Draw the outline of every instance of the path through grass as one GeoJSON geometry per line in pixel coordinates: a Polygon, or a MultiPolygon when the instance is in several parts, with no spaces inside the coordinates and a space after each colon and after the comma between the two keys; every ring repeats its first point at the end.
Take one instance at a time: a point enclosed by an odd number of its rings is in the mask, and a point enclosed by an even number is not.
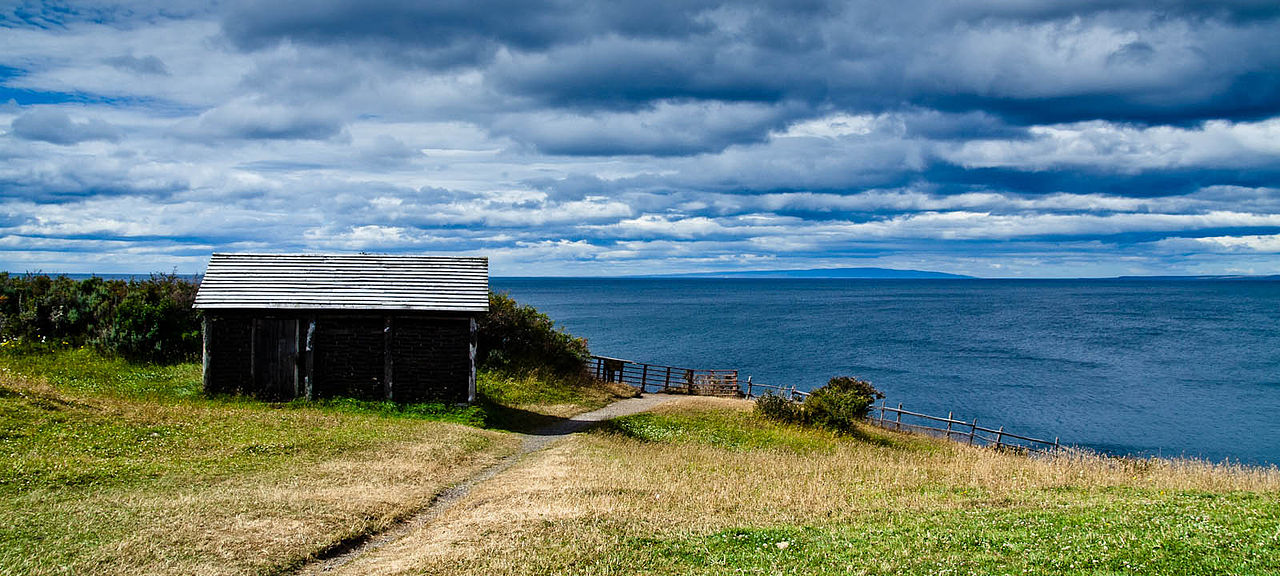
{"type": "Polygon", "coordinates": [[[755,418],[745,402],[687,399],[648,414],[620,419],[608,427],[539,454],[474,491],[470,502],[395,545],[346,568],[346,574],[862,574],[1280,574],[1280,471],[1160,460],[1114,460],[1082,455],[1037,459],[867,428],[859,439],[775,424],[755,418]]]}

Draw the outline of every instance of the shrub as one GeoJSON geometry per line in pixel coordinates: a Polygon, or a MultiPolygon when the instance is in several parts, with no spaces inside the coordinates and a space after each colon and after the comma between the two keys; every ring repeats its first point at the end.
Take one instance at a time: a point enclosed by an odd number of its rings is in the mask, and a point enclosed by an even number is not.
{"type": "Polygon", "coordinates": [[[755,412],[767,419],[785,423],[803,424],[803,406],[798,402],[775,394],[771,392],[757,398],[754,407],[755,412]]]}
{"type": "Polygon", "coordinates": [[[168,362],[194,358],[200,351],[200,314],[191,308],[198,284],[172,275],[155,275],[147,280],[108,280],[95,277],[79,281],[63,276],[54,277],[30,274],[18,277],[0,271],[0,338],[39,344],[43,342],[62,345],[92,345],[100,350],[143,361],[168,362]]]}
{"type": "Polygon", "coordinates": [[[760,397],[755,403],[755,412],[768,419],[788,423],[820,427],[842,432],[853,432],[855,422],[864,418],[875,400],[885,396],[867,381],[849,377],[836,377],[829,380],[828,384],[813,391],[803,403],[771,394],[760,397]]]}
{"type": "Polygon", "coordinates": [[[804,406],[807,419],[810,424],[840,431],[852,431],[855,422],[864,418],[875,400],[885,396],[867,381],[845,376],[831,378],[827,385],[813,391],[805,401],[804,406]]]}
{"type": "Polygon", "coordinates": [[[98,343],[107,350],[135,360],[166,362],[178,361],[193,357],[199,352],[201,345],[200,316],[192,307],[198,285],[170,275],[158,275],[145,282],[131,282],[129,291],[116,308],[107,330],[98,343]]]}
{"type": "Polygon", "coordinates": [[[577,338],[557,327],[551,319],[531,306],[518,304],[515,300],[504,294],[490,293],[490,311],[479,319],[477,339],[477,363],[479,368],[512,373],[534,373],[560,378],[577,378],[583,375],[585,363],[589,356],[586,339],[577,338]]]}

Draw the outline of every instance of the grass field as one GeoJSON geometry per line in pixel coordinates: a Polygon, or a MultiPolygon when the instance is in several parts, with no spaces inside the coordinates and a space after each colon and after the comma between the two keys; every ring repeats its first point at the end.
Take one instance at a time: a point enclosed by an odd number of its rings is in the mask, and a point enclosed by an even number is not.
{"type": "Polygon", "coordinates": [[[268,404],[237,398],[204,398],[200,393],[200,365],[148,366],[106,358],[87,350],[28,352],[0,351],[0,574],[240,574],[285,572],[320,551],[377,530],[425,506],[437,492],[516,450],[518,437],[479,426],[508,428],[502,418],[512,412],[531,417],[562,416],[608,403],[609,393],[591,389],[546,392],[556,388],[538,380],[485,376],[485,390],[497,398],[470,408],[341,400],[268,404]],[[539,405],[555,406],[550,416],[538,413],[539,405]]]}
{"type": "Polygon", "coordinates": [[[345,574],[1280,574],[1280,475],[1278,471],[1163,460],[1120,460],[1081,455],[1036,459],[869,428],[858,439],[770,423],[752,415],[747,402],[689,399],[673,402],[655,413],[631,416],[540,453],[473,492],[468,506],[460,506],[433,525],[346,568],[345,574]]]}

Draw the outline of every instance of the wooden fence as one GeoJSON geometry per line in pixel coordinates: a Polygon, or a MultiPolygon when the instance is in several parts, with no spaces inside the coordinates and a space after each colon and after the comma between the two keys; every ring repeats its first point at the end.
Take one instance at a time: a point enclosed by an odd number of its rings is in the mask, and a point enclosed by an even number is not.
{"type": "Polygon", "coordinates": [[[623,383],[639,389],[643,392],[654,392],[683,393],[701,395],[726,396],[741,396],[738,377],[738,370],[697,369],[642,363],[621,359],[598,356],[592,356],[588,363],[588,368],[597,380],[623,383]]]}
{"type": "Polygon", "coordinates": [[[749,399],[758,397],[761,393],[770,393],[795,400],[802,401],[809,396],[809,392],[797,389],[794,385],[789,387],[776,385],[762,384],[757,384],[752,382],[752,377],[748,376],[743,393],[745,397],[749,399]]]}
{"type": "MultiPolygon", "coordinates": [[[[739,382],[739,370],[719,370],[695,369],[643,363],[601,356],[592,356],[587,366],[597,380],[623,383],[639,389],[642,393],[659,392],[754,398],[769,393],[803,402],[811,393],[794,387],[754,383],[749,376],[745,382],[739,382]]],[[[1038,453],[1049,453],[1060,448],[1058,438],[1050,441],[1015,434],[1005,431],[1003,426],[995,429],[979,426],[976,419],[969,421],[955,419],[952,412],[945,418],[904,410],[900,402],[895,409],[883,403],[873,407],[867,421],[887,429],[925,433],[973,445],[982,445],[1038,453]]]]}
{"type": "Polygon", "coordinates": [[[971,445],[981,445],[1040,453],[1049,453],[1060,448],[1058,437],[1050,441],[1015,434],[1005,431],[1003,425],[996,429],[979,426],[976,419],[972,421],[956,420],[951,412],[944,418],[904,410],[900,402],[896,408],[889,407],[883,402],[878,406],[873,406],[868,420],[872,423],[887,429],[922,432],[971,445]],[[904,422],[904,416],[910,420],[904,422]]]}

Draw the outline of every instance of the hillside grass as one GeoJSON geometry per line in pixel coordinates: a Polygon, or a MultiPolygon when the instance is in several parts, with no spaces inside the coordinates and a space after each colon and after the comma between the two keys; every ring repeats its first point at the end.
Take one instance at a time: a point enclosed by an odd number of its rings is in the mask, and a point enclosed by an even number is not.
{"type": "Polygon", "coordinates": [[[474,406],[410,405],[337,399],[317,402],[263,403],[244,398],[202,396],[199,364],[146,365],[105,357],[87,349],[33,349],[6,345],[0,348],[0,574],[283,574],[321,552],[373,533],[425,507],[438,492],[515,451],[520,438],[494,429],[513,429],[506,416],[553,419],[603,405],[613,396],[607,391],[580,387],[568,391],[536,379],[506,381],[487,374],[482,379],[491,399],[474,406]]]}
{"type": "Polygon", "coordinates": [[[538,454],[475,490],[468,500],[430,526],[343,569],[344,574],[1084,574],[1280,574],[1280,471],[1189,461],[1112,459],[1077,453],[1051,458],[1035,458],[869,428],[852,437],[768,422],[751,413],[749,402],[684,398],[652,413],[627,417],[538,454]]]}
{"type": "Polygon", "coordinates": [[[481,371],[477,376],[478,409],[485,411],[487,425],[496,429],[521,432],[529,432],[580,413],[601,408],[617,400],[638,396],[637,390],[621,383],[599,382],[589,378],[556,377],[529,373],[514,373],[503,371],[481,371]]]}

